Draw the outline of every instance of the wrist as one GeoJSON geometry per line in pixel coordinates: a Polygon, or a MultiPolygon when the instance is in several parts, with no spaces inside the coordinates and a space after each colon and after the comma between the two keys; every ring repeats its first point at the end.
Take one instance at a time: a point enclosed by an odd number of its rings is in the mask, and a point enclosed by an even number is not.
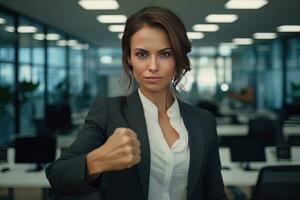
{"type": "Polygon", "coordinates": [[[101,166],[101,163],[97,161],[94,151],[93,151],[89,153],[88,153],[86,157],[87,167],[87,171],[89,176],[91,177],[96,176],[103,172],[103,170],[101,166]]]}

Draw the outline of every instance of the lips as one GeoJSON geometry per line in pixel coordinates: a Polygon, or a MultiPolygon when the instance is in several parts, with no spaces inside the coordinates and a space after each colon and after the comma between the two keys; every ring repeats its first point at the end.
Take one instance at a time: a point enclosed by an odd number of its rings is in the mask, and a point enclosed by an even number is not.
{"type": "Polygon", "coordinates": [[[144,77],[146,81],[147,82],[152,83],[156,83],[161,79],[163,78],[161,77],[154,76],[150,76],[148,77],[144,77]]]}

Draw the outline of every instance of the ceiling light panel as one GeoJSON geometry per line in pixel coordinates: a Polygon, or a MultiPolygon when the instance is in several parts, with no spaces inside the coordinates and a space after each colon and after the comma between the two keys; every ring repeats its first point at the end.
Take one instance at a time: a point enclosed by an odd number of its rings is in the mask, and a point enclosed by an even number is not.
{"type": "Polygon", "coordinates": [[[33,33],[37,32],[37,28],[33,26],[19,26],[18,29],[17,29],[19,33],[33,33]]]}
{"type": "Polygon", "coordinates": [[[200,32],[187,32],[187,35],[189,39],[202,39],[204,36],[204,34],[200,32]]]}
{"type": "Polygon", "coordinates": [[[6,22],[5,19],[1,18],[0,19],[0,24],[4,24],[6,22]]]}
{"type": "Polygon", "coordinates": [[[300,25],[284,25],[277,27],[277,31],[280,32],[300,32],[300,25]]]}
{"type": "Polygon", "coordinates": [[[123,35],[123,33],[119,33],[118,36],[119,39],[122,39],[123,35]]]}
{"type": "Polygon", "coordinates": [[[128,18],[124,15],[99,15],[97,18],[97,20],[101,23],[125,23],[127,19],[128,18]]]}
{"type": "Polygon", "coordinates": [[[277,36],[277,34],[275,33],[257,32],[259,33],[254,33],[253,36],[254,39],[275,39],[277,36]]]}
{"type": "Polygon", "coordinates": [[[193,30],[195,31],[210,32],[214,32],[219,30],[219,26],[215,24],[197,24],[193,26],[193,30]]]}
{"type": "Polygon", "coordinates": [[[109,31],[114,32],[123,32],[125,27],[125,25],[111,25],[108,27],[109,31]]]}
{"type": "Polygon", "coordinates": [[[213,23],[231,23],[237,20],[238,18],[238,16],[234,14],[211,14],[209,15],[205,18],[206,22],[213,23]]]}
{"type": "Polygon", "coordinates": [[[115,10],[119,8],[119,5],[117,1],[113,0],[80,0],[78,3],[81,7],[87,10],[115,10]]]}
{"type": "Polygon", "coordinates": [[[234,44],[241,45],[249,45],[253,43],[253,40],[250,38],[234,38],[233,41],[234,44]]]}
{"type": "Polygon", "coordinates": [[[225,8],[230,9],[259,9],[267,4],[269,2],[266,0],[230,0],[225,4],[225,8]]]}

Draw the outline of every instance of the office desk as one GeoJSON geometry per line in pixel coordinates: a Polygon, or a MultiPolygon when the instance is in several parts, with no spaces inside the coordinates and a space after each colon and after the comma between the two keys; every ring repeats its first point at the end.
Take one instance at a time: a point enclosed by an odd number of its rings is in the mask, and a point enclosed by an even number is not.
{"type": "MultiPolygon", "coordinates": [[[[44,171],[36,172],[26,172],[26,170],[34,167],[34,164],[14,164],[14,149],[10,148],[8,151],[8,164],[0,164],[0,168],[8,166],[12,169],[9,171],[4,173],[0,173],[0,187],[9,188],[16,188],[20,187],[25,188],[49,188],[50,186],[46,177],[44,171]]],[[[259,171],[245,171],[238,167],[236,163],[231,163],[230,153],[229,149],[225,147],[226,148],[220,148],[220,156],[222,165],[230,168],[230,170],[222,170],[223,179],[226,186],[230,186],[234,185],[239,186],[255,186],[259,171]]],[[[266,149],[266,156],[267,162],[254,163],[250,165],[258,169],[264,166],[269,165],[281,165],[296,164],[300,164],[300,157],[293,156],[293,162],[288,162],[276,161],[274,152],[274,148],[270,147],[271,148],[266,149]]],[[[293,150],[295,155],[299,155],[300,149],[299,147],[293,150]]]]}
{"type": "MultiPolygon", "coordinates": [[[[0,173],[0,187],[3,188],[42,188],[40,189],[46,188],[50,188],[49,183],[45,175],[45,171],[37,172],[25,172],[26,168],[20,169],[11,169],[11,171],[4,173],[0,173]]],[[[222,170],[222,174],[225,186],[254,186],[257,180],[259,172],[258,170],[252,171],[247,171],[234,167],[229,170],[222,170]]],[[[282,165],[285,163],[281,163],[282,165]]],[[[272,164],[267,164],[270,165],[272,164]]]]}
{"type": "MultiPolygon", "coordinates": [[[[217,125],[217,131],[219,136],[238,136],[247,135],[248,133],[248,125],[246,124],[239,125],[227,124],[219,124],[221,125],[217,125]]],[[[298,125],[284,125],[283,129],[283,133],[285,136],[292,135],[300,135],[300,125],[296,124],[298,125]]]]}
{"type": "MultiPolygon", "coordinates": [[[[5,188],[50,188],[49,182],[46,178],[45,171],[35,172],[26,172],[27,167],[19,168],[13,168],[8,172],[0,173],[0,187],[5,188]]],[[[230,170],[222,170],[222,175],[224,180],[224,184],[230,186],[228,185],[246,186],[250,186],[255,185],[258,175],[258,171],[251,171],[247,172],[243,170],[239,169],[234,169],[230,170]]],[[[0,167],[1,169],[1,164],[0,167]]]]}
{"type": "Polygon", "coordinates": [[[240,169],[232,169],[228,170],[222,170],[222,175],[225,186],[254,186],[256,183],[258,176],[259,172],[258,170],[252,171],[247,171],[240,169]]]}
{"type": "MultiPolygon", "coordinates": [[[[22,167],[24,166],[20,167],[10,167],[11,169],[10,171],[3,173],[0,172],[0,187],[5,188],[49,188],[50,186],[47,179],[45,175],[45,171],[44,170],[39,172],[27,172],[24,170],[32,168],[32,166],[28,167],[22,167]]],[[[1,168],[5,165],[0,165],[0,169],[1,168]]]]}

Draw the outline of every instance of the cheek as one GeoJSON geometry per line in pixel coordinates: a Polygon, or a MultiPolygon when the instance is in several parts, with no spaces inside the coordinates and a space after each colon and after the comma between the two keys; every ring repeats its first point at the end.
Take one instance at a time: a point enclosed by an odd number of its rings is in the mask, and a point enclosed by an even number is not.
{"type": "Polygon", "coordinates": [[[171,74],[169,75],[173,77],[175,75],[176,71],[176,65],[175,61],[172,60],[168,62],[167,66],[170,66],[166,69],[168,69],[167,72],[169,74],[171,74]]]}
{"type": "Polygon", "coordinates": [[[143,67],[137,63],[133,63],[132,67],[133,75],[136,80],[139,80],[142,75],[144,71],[143,67]]]}
{"type": "Polygon", "coordinates": [[[138,59],[134,58],[132,60],[132,66],[133,70],[136,74],[140,74],[144,72],[146,69],[147,71],[146,63],[138,59]]]}

